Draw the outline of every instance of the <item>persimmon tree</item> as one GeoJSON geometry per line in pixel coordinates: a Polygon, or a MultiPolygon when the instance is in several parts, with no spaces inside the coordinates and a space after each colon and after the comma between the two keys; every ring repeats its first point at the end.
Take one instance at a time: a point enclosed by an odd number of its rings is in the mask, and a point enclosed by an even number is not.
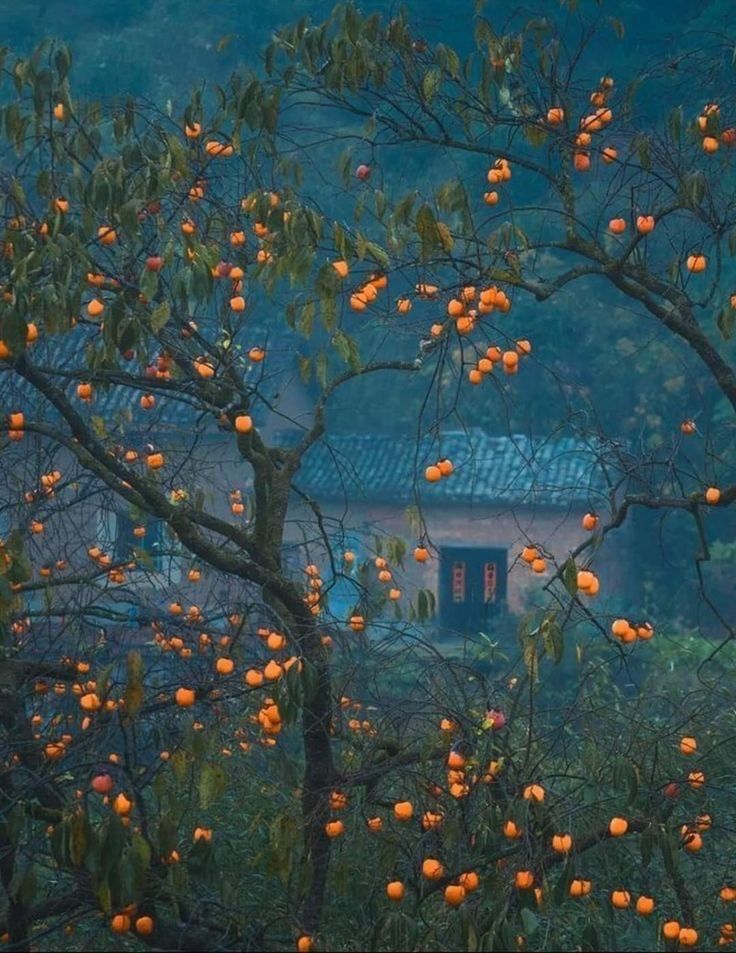
{"type": "MultiPolygon", "coordinates": [[[[729,422],[736,400],[730,344],[734,315],[728,284],[734,229],[732,126],[718,40],[707,53],[709,87],[662,118],[640,121],[632,94],[596,68],[594,28],[567,10],[564,21],[512,19],[501,34],[479,12],[472,49],[462,54],[418,36],[403,15],[387,21],[346,5],[320,25],[304,21],[274,37],[262,72],[244,73],[167,111],[133,101],[103,105],[75,100],[67,48],[47,42],[28,59],[6,60],[3,74],[4,194],[0,328],[5,426],[3,511],[9,526],[0,566],[3,625],[0,867],[9,949],[27,949],[63,927],[89,937],[102,917],[107,930],[164,949],[354,948],[388,949],[637,948],[659,937],[689,947],[717,929],[723,903],[732,900],[732,621],[707,592],[710,516],[736,499],[724,436],[684,406],[668,443],[637,452],[573,405],[559,427],[593,442],[605,488],[572,553],[521,538],[518,557],[537,575],[546,604],[521,622],[518,660],[484,635],[465,632],[462,655],[447,658],[426,634],[427,593],[409,607],[400,587],[404,558],[434,558],[421,504],[440,480],[463,480],[462,468],[442,454],[443,425],[467,425],[471,394],[491,387],[500,413],[532,370],[558,388],[562,371],[547,374],[532,331],[548,306],[575,289],[636,309],[640,337],[695,356],[705,398],[729,422]],[[299,487],[301,461],[329,435],[332,403],[355,398],[370,379],[387,391],[417,387],[416,432],[434,441],[431,459],[418,459],[408,539],[381,539],[361,566],[340,541],[342,527],[299,487]],[[695,527],[693,565],[716,638],[672,687],[652,685],[647,674],[675,638],[640,606],[621,607],[596,574],[596,554],[638,510],[667,512],[695,527]],[[315,395],[308,419],[286,413],[280,401],[299,375],[315,395]],[[354,585],[355,608],[347,620],[330,613],[330,589],[341,579],[354,585]],[[566,653],[565,687],[546,681],[566,653]],[[412,166],[427,172],[406,191],[402,178],[412,166]],[[127,549],[117,542],[123,519],[134,528],[127,549]],[[288,442],[272,436],[279,418],[293,430],[288,442]],[[299,543],[287,532],[298,506],[299,543]]],[[[561,359],[574,377],[573,328],[561,359]]],[[[650,67],[635,81],[662,84],[662,72],[650,67]]]]}

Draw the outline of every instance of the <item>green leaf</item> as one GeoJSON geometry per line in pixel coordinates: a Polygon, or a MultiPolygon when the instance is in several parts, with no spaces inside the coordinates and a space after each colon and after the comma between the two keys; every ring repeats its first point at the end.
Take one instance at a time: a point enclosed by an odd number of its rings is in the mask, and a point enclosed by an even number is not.
{"type": "Polygon", "coordinates": [[[172,768],[175,779],[180,782],[184,781],[188,774],[189,762],[190,760],[188,752],[182,748],[178,748],[173,754],[169,762],[172,768]]]}
{"type": "Polygon", "coordinates": [[[107,430],[105,421],[103,417],[97,415],[93,415],[90,419],[91,426],[94,433],[98,438],[104,440],[107,436],[107,430]]]}
{"type": "Polygon", "coordinates": [[[43,170],[39,172],[36,181],[36,190],[41,197],[49,197],[51,193],[51,183],[52,185],[51,175],[49,170],[43,170]]]}
{"type": "Polygon", "coordinates": [[[573,862],[569,856],[556,882],[552,892],[552,902],[556,908],[565,901],[568,896],[569,885],[570,881],[573,878],[574,870],[573,862]]]}
{"type": "Polygon", "coordinates": [[[138,232],[139,228],[138,213],[140,210],[140,202],[134,199],[126,202],[119,207],[118,212],[118,216],[123,230],[130,236],[135,236],[138,232]]]}
{"type": "Polygon", "coordinates": [[[14,876],[10,885],[10,894],[19,904],[25,907],[29,907],[32,905],[37,893],[37,879],[34,867],[30,865],[21,872],[16,871],[14,876]]]}
{"type": "Polygon", "coordinates": [[[285,885],[288,881],[292,870],[294,857],[293,844],[298,834],[298,824],[295,818],[287,814],[281,814],[270,826],[269,833],[270,852],[267,863],[267,869],[270,874],[278,876],[285,885]]]}
{"type": "Polygon", "coordinates": [[[563,582],[570,595],[574,597],[577,593],[578,589],[577,580],[577,567],[574,559],[572,556],[568,558],[563,567],[562,576],[563,582]]]}
{"type": "Polygon", "coordinates": [[[446,251],[450,251],[452,247],[452,238],[447,227],[444,223],[438,223],[433,211],[428,205],[424,204],[417,210],[415,221],[415,229],[422,243],[422,252],[425,257],[440,246],[446,251]]]}
{"type": "Polygon", "coordinates": [[[312,363],[310,358],[299,354],[298,359],[299,370],[301,379],[304,383],[308,383],[311,378],[312,368],[312,363]]]}
{"type": "Polygon", "coordinates": [[[58,866],[63,867],[67,865],[69,861],[68,827],[63,821],[55,825],[52,832],[50,840],[51,853],[58,866]]]}
{"type": "Polygon", "coordinates": [[[665,869],[671,877],[677,877],[677,858],[675,845],[673,837],[664,829],[660,829],[658,838],[659,846],[662,856],[665,869]]]}
{"type": "Polygon", "coordinates": [[[644,867],[648,866],[652,859],[655,842],[654,828],[649,824],[642,833],[639,840],[642,863],[644,867]]]}
{"type": "Polygon", "coordinates": [[[438,44],[435,50],[437,60],[446,72],[455,79],[459,78],[461,66],[460,58],[455,50],[442,44],[438,44]]]}
{"type": "Polygon", "coordinates": [[[328,359],[326,354],[322,352],[323,353],[318,354],[315,360],[315,371],[317,379],[323,389],[327,388],[328,374],[328,359]]]}
{"type": "Polygon", "coordinates": [[[736,319],[736,309],[727,306],[721,309],[717,317],[717,326],[724,340],[729,340],[732,336],[736,319]]]}
{"type": "Polygon", "coordinates": [[[638,773],[635,764],[629,761],[625,758],[618,758],[614,764],[613,769],[612,778],[614,785],[618,788],[627,790],[629,802],[633,801],[636,797],[638,790],[638,773]]]}
{"type": "Polygon", "coordinates": [[[152,330],[156,332],[160,331],[166,324],[169,320],[170,316],[170,307],[168,302],[164,301],[153,310],[150,320],[152,330]]]}
{"type": "Polygon", "coordinates": [[[454,244],[454,240],[447,225],[443,222],[438,222],[436,226],[441,246],[448,254],[452,249],[454,244]]]}
{"type": "Polygon", "coordinates": [[[331,264],[326,263],[318,272],[315,281],[315,290],[318,296],[321,310],[321,317],[324,327],[331,332],[335,327],[337,315],[337,296],[339,285],[339,278],[331,264]]]}
{"type": "Polygon", "coordinates": [[[530,908],[523,908],[521,911],[521,919],[525,932],[530,935],[534,933],[539,928],[539,918],[530,908]]]}
{"type": "Polygon", "coordinates": [[[139,287],[141,292],[149,301],[153,299],[157,291],[159,279],[157,273],[144,266],[139,281],[139,287]]]}
{"type": "Polygon", "coordinates": [[[682,202],[692,208],[697,208],[702,202],[707,190],[706,180],[701,172],[693,172],[684,176],[680,183],[678,194],[682,202]]]}
{"type": "Polygon", "coordinates": [[[539,661],[537,641],[533,634],[529,633],[522,637],[522,656],[524,664],[531,679],[536,681],[538,676],[538,665],[539,661]]]}
{"type": "Polygon", "coordinates": [[[110,885],[106,880],[102,880],[99,884],[95,892],[96,898],[103,913],[110,914],[112,907],[112,902],[110,885]]]}
{"type": "Polygon", "coordinates": [[[352,176],[351,172],[352,162],[352,152],[349,150],[344,150],[340,156],[337,165],[340,176],[344,185],[349,186],[352,182],[352,176]]]}
{"type": "Polygon", "coordinates": [[[203,768],[200,775],[198,787],[198,793],[200,804],[202,808],[207,808],[212,801],[222,796],[228,785],[228,776],[224,769],[221,765],[214,765],[208,762],[203,768]]]}
{"type": "Polygon", "coordinates": [[[83,811],[79,810],[73,813],[66,823],[69,825],[69,852],[71,863],[75,866],[81,866],[84,861],[88,843],[88,823],[86,814],[83,811]]]}
{"type": "Polygon", "coordinates": [[[168,857],[171,852],[178,847],[178,837],[176,825],[172,819],[168,816],[164,815],[159,822],[158,833],[157,837],[159,854],[163,857],[168,857]]]}
{"type": "Polygon", "coordinates": [[[58,48],[55,54],[54,61],[58,76],[59,82],[62,83],[68,74],[71,67],[72,59],[71,53],[66,45],[62,44],[58,48]]]}
{"type": "Polygon", "coordinates": [[[333,346],[340,356],[345,362],[355,373],[359,373],[362,367],[358,349],[356,342],[342,330],[338,330],[332,339],[333,346]]]}
{"type": "Polygon", "coordinates": [[[388,268],[390,264],[390,259],[388,253],[380,246],[374,242],[370,241],[366,241],[365,246],[366,253],[383,268],[388,268]]]}
{"type": "Polygon", "coordinates": [[[101,871],[103,875],[108,874],[116,868],[122,856],[126,841],[126,833],[119,817],[115,814],[110,815],[101,847],[101,871]]]}
{"type": "Polygon", "coordinates": [[[131,852],[135,859],[138,867],[144,871],[150,867],[151,855],[151,848],[146,839],[139,833],[134,832],[131,839],[131,852]]]}
{"type": "Polygon", "coordinates": [[[433,211],[428,205],[424,204],[418,210],[416,214],[415,223],[416,232],[422,241],[429,244],[436,244],[438,239],[436,218],[433,211]]]}
{"type": "Polygon", "coordinates": [[[425,74],[422,80],[421,88],[423,98],[427,103],[431,103],[439,90],[442,79],[442,75],[441,70],[437,67],[433,65],[425,74]]]}
{"type": "Polygon", "coordinates": [[[422,587],[417,594],[416,613],[418,621],[422,622],[427,621],[434,616],[436,605],[436,601],[433,591],[422,587]]]}
{"type": "Polygon", "coordinates": [[[315,303],[312,299],[304,304],[300,310],[297,326],[300,333],[307,339],[311,337],[315,312],[315,303]]]}
{"type": "Polygon", "coordinates": [[[524,126],[523,131],[524,135],[527,140],[533,147],[537,148],[544,144],[548,137],[547,130],[542,126],[536,123],[531,123],[524,126]]]}
{"type": "Polygon", "coordinates": [[[410,215],[416,198],[416,193],[410,193],[397,203],[394,207],[392,217],[394,225],[404,225],[408,224],[410,215]]]}
{"type": "Polygon", "coordinates": [[[540,631],[542,641],[546,654],[557,664],[561,663],[564,652],[564,636],[561,628],[553,618],[548,618],[541,624],[540,631]]]}
{"type": "Polygon", "coordinates": [[[651,156],[650,143],[648,137],[643,135],[637,135],[635,139],[635,146],[637,155],[641,166],[643,170],[648,171],[651,169],[651,156]]]}
{"type": "Polygon", "coordinates": [[[43,69],[37,75],[32,83],[33,89],[34,108],[38,114],[42,114],[48,110],[50,102],[49,98],[53,87],[53,77],[50,69],[43,69]]]}
{"type": "Polygon", "coordinates": [[[414,536],[418,536],[421,532],[422,524],[421,514],[419,508],[414,505],[406,506],[405,513],[406,519],[411,531],[414,536]]]}
{"type": "Polygon", "coordinates": [[[679,142],[681,138],[684,121],[684,112],[682,106],[678,106],[670,112],[667,122],[667,127],[670,135],[674,140],[679,142]]]}

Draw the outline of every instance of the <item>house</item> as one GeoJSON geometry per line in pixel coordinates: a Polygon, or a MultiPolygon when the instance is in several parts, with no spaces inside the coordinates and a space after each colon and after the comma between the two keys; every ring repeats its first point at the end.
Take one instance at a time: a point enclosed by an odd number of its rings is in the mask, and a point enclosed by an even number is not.
{"type": "MultiPolygon", "coordinates": [[[[548,575],[535,575],[519,557],[522,547],[532,544],[559,562],[586,536],[580,525],[583,514],[607,505],[607,493],[601,478],[601,448],[594,443],[568,437],[536,439],[521,435],[491,436],[479,427],[401,439],[379,434],[329,434],[308,450],[298,474],[287,526],[286,555],[296,572],[308,562],[326,559],[322,536],[306,499],[317,503],[335,552],[354,551],[357,565],[378,553],[374,537],[387,535],[429,547],[431,558],[421,564],[408,557],[403,568],[395,567],[403,604],[424,588],[436,594],[439,628],[453,632],[488,631],[503,613],[522,614],[540,596],[548,575]],[[425,468],[442,457],[452,461],[454,472],[436,484],[424,481],[425,468]]],[[[212,415],[185,395],[178,400],[159,393],[154,409],[142,410],[130,391],[113,385],[79,408],[97,426],[119,436],[121,445],[141,452],[147,443],[167,448],[167,459],[190,494],[199,494],[207,507],[221,517],[246,521],[252,473],[238,453],[231,433],[219,429],[212,415]],[[246,501],[245,514],[232,517],[230,495],[241,490],[246,501]]],[[[50,520],[56,531],[33,541],[36,566],[63,558],[73,567],[86,564],[88,547],[94,543],[119,561],[135,548],[145,556],[145,572],[132,575],[126,586],[140,590],[128,614],[133,618],[143,604],[151,615],[174,586],[186,586],[188,561],[177,553],[176,543],[162,524],[149,520],[144,539],[135,539],[132,528],[140,518],[109,493],[96,491],[77,506],[73,532],[64,529],[70,518],[50,520]]],[[[252,411],[266,440],[290,444],[310,422],[314,396],[294,372],[294,341],[269,340],[266,332],[251,326],[252,341],[269,349],[268,371],[256,366],[263,402],[252,411]]],[[[33,361],[42,366],[68,369],[79,364],[79,342],[71,335],[44,340],[34,347],[33,361]]],[[[0,492],[0,509],[7,525],[30,519],[34,510],[17,506],[28,488],[25,468],[19,466],[0,492]]],[[[336,619],[345,620],[361,595],[351,572],[341,565],[330,585],[330,610],[336,619]]],[[[0,396],[5,407],[25,406],[29,420],[36,413],[49,420],[49,409],[13,375],[3,375],[0,396]]],[[[603,551],[595,560],[606,591],[622,591],[628,585],[626,564],[603,551]]],[[[61,449],[54,464],[67,476],[77,469],[69,454],[61,449]]],[[[226,582],[218,580],[208,592],[213,601],[229,599],[226,582]]],[[[16,458],[42,443],[29,434],[23,447],[14,447],[16,458]]],[[[75,380],[65,382],[70,396],[74,396],[75,380]]],[[[39,502],[53,514],[52,503],[39,502]]]]}
{"type": "MultiPolygon", "coordinates": [[[[583,514],[603,508],[607,499],[598,463],[602,451],[594,444],[570,438],[536,440],[520,435],[497,438],[476,427],[440,435],[441,454],[453,462],[454,473],[436,484],[424,481],[424,468],[438,459],[438,440],[399,439],[380,435],[332,435],[309,451],[297,477],[298,489],[318,503],[326,525],[362,555],[371,555],[374,536],[387,535],[410,539],[410,550],[420,542],[430,547],[431,559],[421,564],[409,558],[396,580],[410,598],[422,587],[431,590],[437,598],[439,628],[462,632],[492,631],[494,619],[506,611],[519,615],[533,604],[550,572],[538,577],[520,557],[522,547],[532,544],[560,562],[587,536],[581,525],[583,514]]],[[[604,556],[595,563],[607,586],[621,590],[628,571],[615,557],[604,556]]],[[[296,506],[292,516],[296,529],[307,515],[296,506]]],[[[346,591],[344,608],[348,608],[352,594],[346,591]]]]}

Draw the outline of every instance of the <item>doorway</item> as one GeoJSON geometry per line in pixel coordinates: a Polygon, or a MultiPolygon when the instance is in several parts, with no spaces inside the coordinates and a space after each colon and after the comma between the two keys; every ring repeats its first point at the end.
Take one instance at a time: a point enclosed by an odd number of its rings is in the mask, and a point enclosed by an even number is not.
{"type": "Polygon", "coordinates": [[[475,547],[440,547],[440,571],[439,616],[442,627],[461,633],[488,631],[494,617],[505,603],[507,582],[507,550],[475,547]]]}

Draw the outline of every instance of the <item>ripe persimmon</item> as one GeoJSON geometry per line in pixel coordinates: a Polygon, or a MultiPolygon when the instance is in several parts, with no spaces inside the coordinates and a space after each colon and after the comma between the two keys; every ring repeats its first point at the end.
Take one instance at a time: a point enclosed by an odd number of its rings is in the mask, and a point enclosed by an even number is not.
{"type": "Polygon", "coordinates": [[[402,881],[395,880],[388,883],[386,887],[386,892],[388,899],[397,902],[403,900],[405,893],[405,887],[402,881]]]}
{"type": "Polygon", "coordinates": [[[682,754],[687,755],[691,755],[695,753],[697,749],[697,742],[695,738],[690,736],[684,736],[680,739],[679,748],[682,754]]]}
{"type": "Polygon", "coordinates": [[[625,909],[629,907],[631,902],[631,897],[629,892],[625,890],[614,890],[611,894],[611,902],[613,907],[617,909],[625,909]]]}
{"type": "Polygon", "coordinates": [[[153,933],[154,927],[154,921],[152,917],[148,916],[141,916],[135,920],[135,931],[142,936],[149,936],[153,933]]]}
{"type": "Polygon", "coordinates": [[[689,272],[694,273],[701,273],[706,270],[708,262],[707,258],[704,254],[696,253],[698,254],[693,254],[687,257],[686,262],[686,267],[689,272]]]}
{"type": "Polygon", "coordinates": [[[131,927],[131,920],[130,916],[123,914],[117,914],[112,917],[110,925],[113,932],[120,934],[127,933],[131,927]]]}
{"type": "Polygon", "coordinates": [[[414,809],[412,803],[409,801],[399,801],[394,804],[393,810],[395,818],[400,821],[405,822],[412,818],[414,809]]]}
{"type": "Polygon", "coordinates": [[[643,916],[647,916],[651,915],[655,907],[655,903],[654,899],[648,896],[642,895],[637,898],[635,908],[637,913],[643,916]]]}
{"type": "Polygon", "coordinates": [[[456,907],[464,902],[466,895],[465,887],[459,884],[450,884],[445,887],[444,894],[445,901],[449,906],[456,907]]]}
{"type": "Polygon", "coordinates": [[[422,864],[422,876],[431,881],[441,880],[444,875],[444,868],[441,862],[434,858],[426,858],[422,864]]]}
{"type": "Polygon", "coordinates": [[[553,835],[551,844],[554,852],[561,853],[569,853],[573,847],[573,840],[570,834],[558,834],[553,835]]]}
{"type": "Polygon", "coordinates": [[[587,895],[591,892],[592,884],[590,880],[574,879],[570,882],[569,891],[570,896],[574,898],[579,898],[587,895]]]}
{"type": "Polygon", "coordinates": [[[608,827],[609,833],[611,837],[618,837],[626,834],[629,826],[628,822],[625,818],[617,817],[613,817],[609,823],[608,827]]]}
{"type": "Polygon", "coordinates": [[[190,707],[196,702],[196,693],[194,690],[184,687],[179,687],[175,693],[175,701],[178,706],[183,707],[190,707]]]}
{"type": "Polygon", "coordinates": [[[336,820],[325,823],[325,832],[329,838],[333,839],[342,836],[345,830],[345,824],[340,820],[336,820]]]}

